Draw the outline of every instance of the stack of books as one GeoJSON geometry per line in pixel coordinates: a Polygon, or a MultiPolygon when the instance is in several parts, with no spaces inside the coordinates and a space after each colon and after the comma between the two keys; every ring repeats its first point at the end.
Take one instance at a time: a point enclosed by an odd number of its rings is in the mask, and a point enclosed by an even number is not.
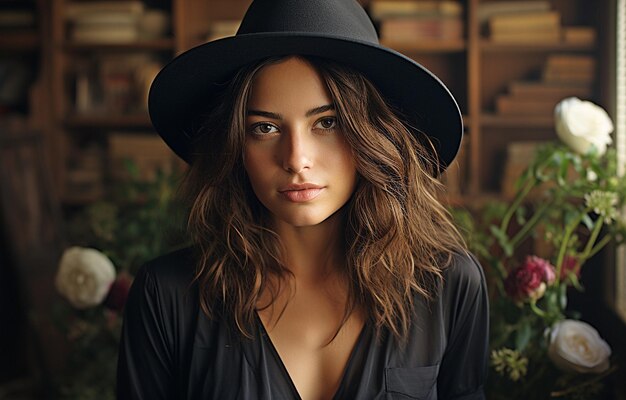
{"type": "Polygon", "coordinates": [[[496,110],[498,114],[503,115],[533,116],[546,117],[552,116],[557,103],[564,98],[572,96],[583,98],[591,98],[596,65],[595,61],[591,56],[576,54],[553,54],[548,57],[543,67],[541,80],[531,81],[515,81],[509,84],[508,93],[498,96],[496,100],[496,110]]]}
{"type": "Polygon", "coordinates": [[[576,85],[590,85],[593,81],[595,75],[596,65],[596,61],[592,56],[586,55],[578,55],[557,54],[549,56],[543,70],[543,80],[549,83],[562,83],[576,85]]]}
{"type": "Polygon", "coordinates": [[[369,11],[372,19],[378,23],[380,39],[384,41],[397,42],[414,42],[440,40],[452,41],[462,39],[464,35],[463,8],[459,1],[445,0],[434,1],[386,0],[373,0],[370,4],[369,11]]]}
{"type": "Polygon", "coordinates": [[[65,17],[69,25],[70,39],[75,42],[88,43],[127,43],[146,38],[157,39],[167,33],[169,21],[169,15],[162,11],[145,9],[143,2],[138,0],[119,1],[111,0],[109,1],[73,2],[67,5],[65,17]]]}
{"type": "Polygon", "coordinates": [[[489,18],[488,24],[489,28],[489,37],[492,42],[499,43],[558,43],[561,39],[561,15],[557,11],[550,10],[546,11],[541,11],[518,13],[497,14],[489,18]]]}
{"type": "Polygon", "coordinates": [[[147,100],[150,84],[163,65],[161,61],[148,53],[139,52],[132,54],[101,54],[89,59],[82,59],[76,60],[74,67],[75,82],[74,111],[78,114],[86,116],[120,115],[144,115],[147,108],[147,100]]]}
{"type": "Polygon", "coordinates": [[[478,7],[477,12],[477,19],[484,31],[488,29],[489,20],[493,17],[505,15],[512,15],[530,13],[539,13],[549,11],[551,10],[550,2],[545,0],[527,0],[521,1],[501,1],[481,2],[478,7]]]}
{"type": "Polygon", "coordinates": [[[66,18],[71,25],[70,34],[71,40],[77,42],[100,43],[122,43],[134,41],[139,39],[139,19],[144,10],[143,2],[130,0],[125,2],[111,1],[85,2],[74,2],[69,4],[66,10],[66,18]]]}
{"type": "Polygon", "coordinates": [[[564,43],[578,45],[593,45],[596,40],[596,32],[592,27],[584,26],[562,26],[560,13],[552,9],[550,1],[542,0],[519,0],[515,1],[501,1],[481,2],[477,10],[477,17],[484,36],[488,37],[493,43],[514,44],[545,43],[564,43]]]}

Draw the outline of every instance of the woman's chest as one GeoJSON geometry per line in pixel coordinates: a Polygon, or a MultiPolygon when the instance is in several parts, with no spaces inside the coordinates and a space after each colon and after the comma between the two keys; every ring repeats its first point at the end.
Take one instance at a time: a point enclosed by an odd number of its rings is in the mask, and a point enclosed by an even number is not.
{"type": "Polygon", "coordinates": [[[244,339],[232,334],[224,322],[208,321],[200,312],[198,324],[192,348],[188,349],[183,376],[179,376],[180,398],[197,399],[283,399],[316,398],[333,398],[378,399],[412,398],[430,400],[436,399],[438,368],[445,345],[444,333],[435,328],[441,324],[433,323],[416,328],[407,346],[401,347],[387,335],[377,339],[372,325],[366,324],[353,341],[352,347],[334,348],[329,345],[322,352],[306,349],[295,333],[295,340],[283,343],[281,355],[259,319],[253,329],[253,339],[244,339]],[[332,357],[344,359],[339,362],[332,357]]]}
{"type": "Polygon", "coordinates": [[[305,307],[286,310],[276,324],[270,325],[270,319],[259,313],[259,321],[262,325],[265,342],[270,347],[274,360],[281,368],[286,377],[302,399],[332,399],[340,385],[343,375],[358,344],[365,322],[361,312],[353,312],[345,318],[345,312],[338,310],[325,315],[309,310],[305,307]]]}

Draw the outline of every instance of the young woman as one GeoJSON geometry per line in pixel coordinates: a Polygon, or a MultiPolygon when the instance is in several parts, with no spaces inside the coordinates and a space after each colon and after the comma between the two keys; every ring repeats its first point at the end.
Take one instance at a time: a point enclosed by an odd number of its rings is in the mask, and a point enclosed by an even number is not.
{"type": "Polygon", "coordinates": [[[482,269],[464,249],[458,233],[436,196],[442,187],[436,178],[455,157],[463,133],[457,103],[439,80],[415,62],[378,44],[375,31],[363,9],[353,0],[256,0],[251,4],[237,36],[206,44],[183,54],[165,67],[152,85],[149,110],[156,129],[173,150],[191,164],[185,186],[190,202],[189,228],[195,246],[150,261],[137,276],[127,304],[118,370],[118,396],[122,399],[481,399],[487,354],[488,302],[482,269]]]}

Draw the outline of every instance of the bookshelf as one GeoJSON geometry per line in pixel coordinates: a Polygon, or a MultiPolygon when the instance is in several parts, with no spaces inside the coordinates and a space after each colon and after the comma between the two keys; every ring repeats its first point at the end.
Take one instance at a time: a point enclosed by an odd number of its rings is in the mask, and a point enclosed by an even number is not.
{"type": "MultiPolygon", "coordinates": [[[[609,0],[591,2],[584,0],[517,1],[493,0],[463,0],[453,1],[401,0],[405,8],[407,3],[417,3],[419,7],[443,7],[446,27],[427,32],[429,39],[415,40],[405,34],[394,37],[394,25],[386,28],[382,43],[413,58],[435,73],[449,88],[458,100],[465,122],[466,132],[461,155],[447,174],[446,179],[450,187],[451,201],[461,203],[499,196],[507,149],[511,142],[530,140],[555,140],[549,109],[540,115],[503,113],[497,105],[510,100],[497,100],[510,95],[511,86],[516,82],[539,82],[548,60],[555,56],[587,56],[597,60],[587,98],[602,105],[607,103],[603,78],[609,53],[602,28],[608,19],[609,0]],[[536,29],[559,30],[559,39],[530,42],[510,38],[509,32],[497,40],[490,30],[488,11],[511,3],[521,4],[540,3],[553,15],[545,18],[547,26],[536,29]],[[572,30],[567,42],[561,37],[566,29],[572,30]]],[[[176,55],[217,35],[226,34],[244,14],[250,0],[144,0],[144,7],[156,7],[166,12],[170,18],[168,33],[159,38],[130,40],[119,43],[86,43],[72,40],[67,14],[73,3],[89,3],[97,0],[52,0],[51,24],[52,28],[52,96],[56,150],[55,172],[62,188],[73,144],[91,140],[106,147],[106,137],[112,132],[151,133],[151,126],[145,110],[117,113],[100,110],[92,113],[76,112],[76,69],[82,65],[96,64],[110,56],[130,58],[137,54],[144,54],[164,63],[176,55]]],[[[394,0],[362,0],[380,31],[382,21],[380,5],[394,0]]],[[[428,29],[432,25],[418,23],[407,27],[413,30],[428,29]]],[[[65,191],[64,198],[73,204],[72,193],[65,191]]],[[[34,39],[23,38],[26,44],[34,39]]]]}
{"type": "MultiPolygon", "coordinates": [[[[146,99],[150,81],[163,65],[181,51],[183,21],[178,19],[183,0],[153,0],[103,1],[51,0],[52,91],[51,102],[54,108],[53,135],[56,139],[54,170],[60,197],[65,205],[82,205],[102,198],[112,180],[109,143],[109,136],[120,133],[141,134],[158,139],[154,134],[148,117],[146,99]]],[[[140,157],[140,148],[135,151],[140,157]]]]}

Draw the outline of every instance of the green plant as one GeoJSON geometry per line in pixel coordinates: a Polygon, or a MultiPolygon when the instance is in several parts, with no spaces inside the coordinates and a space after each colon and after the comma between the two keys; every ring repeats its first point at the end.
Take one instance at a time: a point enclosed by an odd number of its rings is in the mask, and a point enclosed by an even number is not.
{"type": "MultiPolygon", "coordinates": [[[[626,203],[626,179],[618,176],[616,150],[597,148],[592,142],[570,147],[555,143],[539,147],[533,159],[516,184],[516,195],[510,203],[495,202],[470,213],[461,209],[452,210],[460,224],[464,227],[471,250],[478,255],[487,271],[491,298],[490,373],[487,396],[491,399],[541,399],[558,398],[595,399],[601,393],[603,378],[618,367],[610,364],[610,348],[588,324],[576,320],[578,312],[567,308],[569,290],[583,290],[579,279],[582,266],[610,242],[621,243],[626,238],[625,220],[618,212],[626,203]]],[[[568,144],[570,132],[558,125],[559,134],[568,144]]],[[[585,138],[585,131],[576,134],[576,140],[585,138]]],[[[557,111],[557,124],[564,124],[557,111]]],[[[594,139],[600,135],[594,130],[594,139]]]]}
{"type": "Polygon", "coordinates": [[[63,287],[62,294],[72,300],[69,296],[89,296],[84,287],[72,287],[76,282],[67,282],[70,277],[79,275],[98,284],[107,285],[108,295],[102,300],[98,299],[81,308],[72,307],[69,302],[54,305],[55,323],[68,340],[69,350],[66,370],[57,378],[58,396],[63,399],[114,399],[115,377],[123,307],[133,277],[142,264],[155,257],[185,245],[187,241],[184,232],[184,208],[176,199],[175,192],[181,175],[179,171],[168,172],[158,171],[154,179],[149,181],[139,179],[139,172],[133,163],[127,162],[128,179],[115,185],[109,197],[89,205],[77,212],[68,224],[68,239],[74,246],[66,251],[63,255],[71,254],[71,260],[62,258],[61,262],[71,263],[71,269],[65,268],[65,275],[57,274],[57,287],[63,287]],[[109,257],[115,267],[115,281],[98,282],[93,254],[101,258],[109,257]],[[85,256],[89,251],[93,256],[85,256]],[[65,280],[61,286],[59,280],[65,280]]]}

